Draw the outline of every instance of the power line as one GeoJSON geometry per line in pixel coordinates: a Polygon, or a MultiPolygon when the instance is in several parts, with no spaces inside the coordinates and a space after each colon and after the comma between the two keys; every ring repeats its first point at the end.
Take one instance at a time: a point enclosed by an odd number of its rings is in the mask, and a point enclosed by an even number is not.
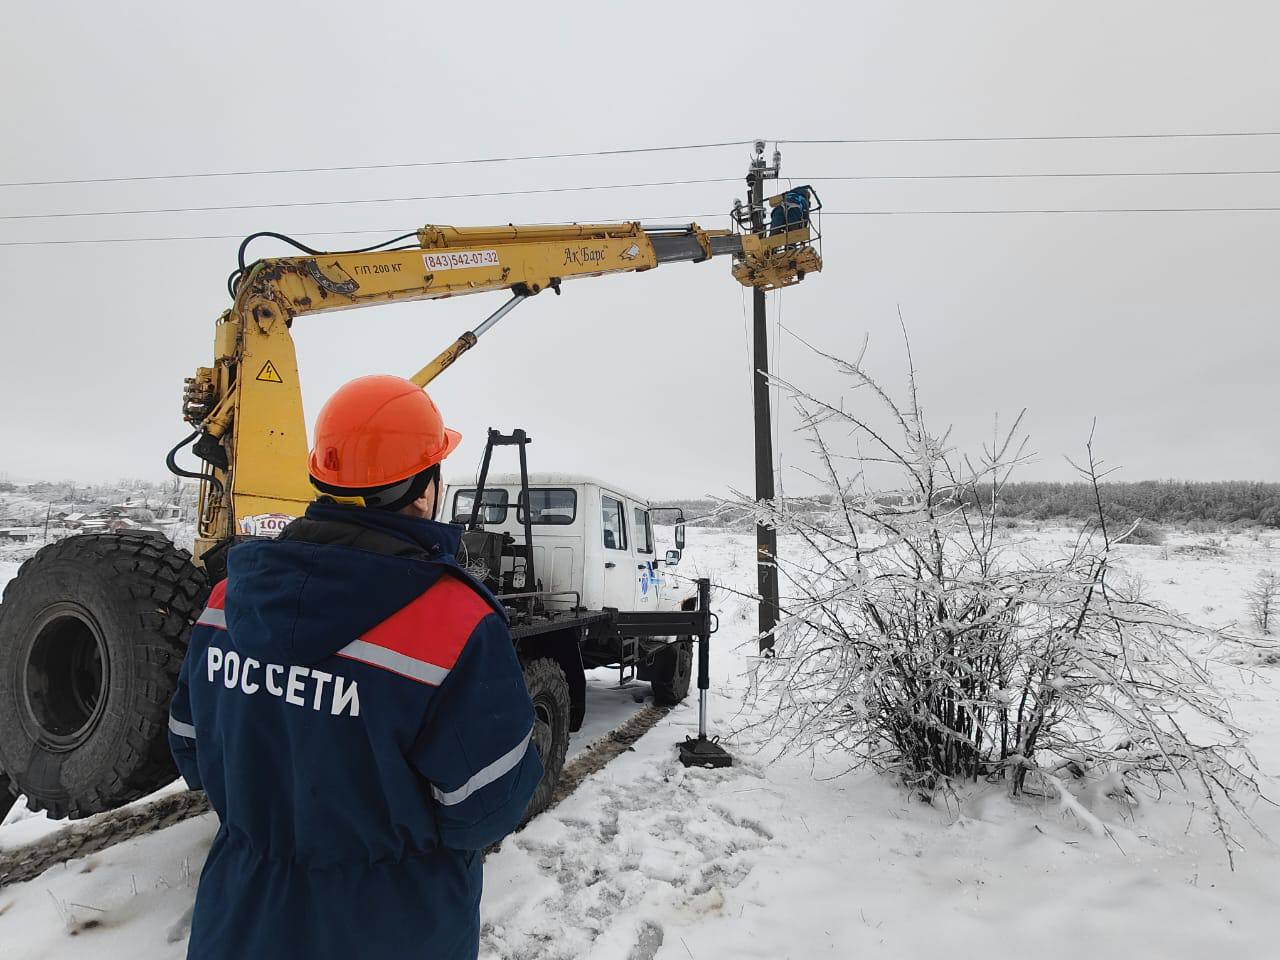
{"type": "MultiPolygon", "coordinates": [[[[1073,214],[1159,214],[1280,212],[1280,206],[1227,206],[1218,207],[1007,209],[892,210],[822,211],[819,217],[874,216],[1068,215],[1073,214]]],[[[0,247],[87,244],[106,244],[216,240],[242,240],[244,235],[238,234],[101,238],[81,238],[21,241],[0,241],[0,247]]],[[[596,218],[589,220],[579,218],[578,222],[618,222],[647,221],[690,222],[729,215],[722,212],[706,212],[697,214],[671,215],[624,219],[596,218]]],[[[386,228],[382,229],[298,232],[291,235],[298,237],[315,237],[384,234],[397,232],[403,228],[386,228]]]]}
{"type": "Polygon", "coordinates": [[[1053,141],[1104,141],[1127,140],[1224,138],[1243,138],[1280,136],[1280,131],[1226,131],[1220,132],[1110,134],[1080,135],[1030,135],[967,137],[863,138],[788,139],[769,140],[777,144],[823,145],[848,144],[866,145],[883,144],[1030,142],[1053,141]]]}
{"type": "Polygon", "coordinates": [[[1280,206],[1227,206],[1222,207],[1069,208],[1053,209],[985,209],[907,210],[821,211],[820,216],[883,216],[906,215],[1007,215],[1108,214],[1177,213],[1271,212],[1280,212],[1280,206]]]}
{"type": "Polygon", "coordinates": [[[719,142],[575,152],[555,154],[489,157],[462,159],[343,165],[335,166],[199,172],[189,173],[3,182],[0,187],[91,184],[213,178],[398,169],[551,160],[699,150],[748,145],[754,141],[741,140],[719,142]]]}
{"type": "Polygon", "coordinates": [[[563,187],[399,197],[243,204],[99,211],[0,215],[0,220],[21,220],[205,212],[318,207],[485,198],[674,186],[715,184],[740,181],[736,176],[704,179],[692,179],[563,187]]]}
{"type": "MultiPolygon", "coordinates": [[[[96,238],[81,238],[23,241],[0,241],[0,247],[88,244],[108,244],[224,240],[243,240],[246,235],[242,232],[233,234],[96,238]]],[[[649,221],[689,222],[714,217],[729,217],[726,212],[656,216],[641,218],[603,218],[581,219],[572,222],[587,223],[649,221]]],[[[289,234],[294,237],[316,237],[391,234],[404,231],[402,226],[378,229],[295,232],[289,234]]],[[[552,222],[524,224],[530,226],[548,225],[552,222]]],[[[329,251],[337,254],[343,251],[329,251]]]]}
{"type": "MultiPolygon", "coordinates": [[[[111,244],[153,242],[168,242],[214,240],[243,240],[245,235],[241,233],[237,234],[166,236],[110,238],[84,238],[29,241],[0,241],[0,246],[28,246],[90,244],[111,244]]],[[[378,234],[383,233],[393,233],[395,229],[371,229],[369,230],[351,230],[292,233],[296,237],[313,237],[378,234]]]]}
{"type": "Polygon", "coordinates": [[[982,174],[921,174],[899,175],[845,175],[807,178],[807,182],[878,181],[979,180],[1077,178],[1105,178],[1231,176],[1280,175],[1280,169],[1260,170],[1197,170],[1181,171],[1041,172],[982,174]]]}
{"type": "MultiPolygon", "coordinates": [[[[688,151],[751,145],[755,140],[733,140],[715,142],[531,155],[518,155],[442,160],[339,165],[319,167],[299,167],[100,177],[94,177],[1,182],[0,187],[16,187],[162,181],[211,178],[401,169],[480,164],[506,163],[688,151]]],[[[1223,131],[1213,132],[1075,135],[1024,135],[968,137],[860,138],[764,139],[777,144],[824,145],[848,144],[867,145],[879,144],[1036,142],[1041,141],[1093,141],[1265,137],[1280,136],[1280,131],[1223,131]]]]}
{"type": "MultiPolygon", "coordinates": [[[[588,185],[429,195],[313,201],[295,201],[158,208],[0,215],[0,221],[235,211],[361,205],[523,196],[691,185],[704,185],[738,182],[738,177],[712,178],[588,185]]],[[[980,174],[838,175],[806,178],[811,183],[1042,179],[1170,177],[1204,177],[1280,175],[1280,169],[1249,170],[1125,171],[1040,172],[980,174]]]]}

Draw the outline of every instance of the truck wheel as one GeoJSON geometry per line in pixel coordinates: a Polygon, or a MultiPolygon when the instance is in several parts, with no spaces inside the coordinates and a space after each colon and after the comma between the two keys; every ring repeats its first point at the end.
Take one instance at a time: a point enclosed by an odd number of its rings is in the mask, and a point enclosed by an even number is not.
{"type": "Polygon", "coordinates": [[[17,798],[16,793],[10,789],[10,782],[6,775],[0,769],[0,822],[3,822],[9,811],[15,803],[17,798]]]}
{"type": "Polygon", "coordinates": [[[523,667],[524,678],[534,707],[535,717],[532,741],[544,767],[544,775],[526,809],[524,818],[527,822],[547,807],[560,777],[565,761],[570,733],[570,693],[565,675],[558,662],[549,658],[540,658],[527,662],[523,667]]]}
{"type": "Polygon", "coordinates": [[[190,554],[159,537],[133,533],[77,535],[45,547],[24,564],[6,588],[0,610],[0,767],[11,781],[10,792],[26,795],[28,806],[56,818],[78,818],[109,810],[145,795],[172,781],[176,772],[167,745],[167,715],[193,621],[202,608],[208,592],[205,575],[191,563],[190,554]]]}
{"type": "Polygon", "coordinates": [[[689,693],[693,669],[693,645],[691,640],[682,639],[668,645],[655,656],[651,676],[651,684],[655,703],[661,705],[674,705],[683,701],[689,693]]]}

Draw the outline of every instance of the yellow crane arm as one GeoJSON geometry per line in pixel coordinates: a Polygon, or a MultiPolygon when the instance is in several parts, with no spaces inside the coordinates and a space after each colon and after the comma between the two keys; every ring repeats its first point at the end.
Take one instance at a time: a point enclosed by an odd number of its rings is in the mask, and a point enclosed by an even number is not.
{"type": "Polygon", "coordinates": [[[305,467],[306,440],[291,324],[300,315],[388,303],[434,299],[500,290],[510,290],[513,298],[478,327],[463,334],[413,377],[425,386],[474,344],[479,336],[521,300],[572,279],[647,270],[668,262],[705,260],[721,254],[734,257],[734,275],[746,285],[768,289],[788,285],[821,268],[807,225],[769,236],[704,230],[696,225],[652,226],[631,223],[474,227],[424,226],[412,245],[382,250],[310,254],[261,260],[249,266],[237,280],[233,305],[216,324],[214,366],[199,369],[184,392],[184,416],[201,431],[194,451],[210,465],[202,487],[197,556],[235,533],[258,533],[259,517],[298,515],[313,496],[305,467]]]}
{"type": "MultiPolygon", "coordinates": [[[[273,299],[287,314],[295,315],[387,302],[429,299],[521,287],[531,295],[567,279],[649,269],[661,262],[656,245],[670,250],[672,233],[650,233],[636,223],[551,226],[451,227],[429,226],[418,231],[418,243],[409,248],[359,253],[341,253],[260,261],[251,271],[236,302],[257,296],[273,299]]],[[[683,259],[712,257],[711,239],[733,240],[733,235],[723,231],[703,231],[694,224],[680,228],[683,259]]]]}

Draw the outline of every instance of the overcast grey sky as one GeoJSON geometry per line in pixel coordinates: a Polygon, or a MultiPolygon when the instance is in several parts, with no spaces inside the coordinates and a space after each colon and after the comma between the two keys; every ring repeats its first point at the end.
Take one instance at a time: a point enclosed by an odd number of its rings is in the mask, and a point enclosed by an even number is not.
{"type": "MultiPolygon", "coordinates": [[[[896,2],[787,5],[772,3],[311,3],[307,5],[7,2],[0,51],[1,181],[107,177],[570,152],[753,138],[927,138],[1280,130],[1280,7],[1271,2],[896,2]]],[[[992,415],[1026,408],[1038,462],[1023,477],[1064,477],[1095,416],[1102,453],[1128,477],[1280,479],[1276,438],[1280,212],[988,216],[886,215],[827,218],[824,272],[781,296],[782,323],[826,350],[849,356],[869,333],[872,369],[900,377],[899,306],[904,313],[932,420],[954,422],[961,443],[987,436],[992,415]]],[[[725,261],[579,283],[523,306],[432,389],[446,417],[468,437],[456,464],[471,469],[488,425],[530,430],[534,468],[592,471],[660,497],[751,485],[751,416],[743,296],[725,261]]],[[[237,243],[225,240],[0,247],[0,472],[27,478],[161,476],[163,453],[186,431],[177,414],[182,378],[207,361],[237,243]]],[[[746,148],[605,158],[304,175],[0,188],[0,215],[363,198],[742,176],[746,148]]],[[[743,188],[731,183],[536,196],[266,210],[0,221],[0,242],[412,228],[421,225],[682,217],[725,211],[743,188]]],[[[796,182],[834,176],[1093,171],[1280,170],[1280,138],[783,146],[784,173],[796,182]]],[[[1280,175],[820,183],[831,211],[1280,205],[1280,175]]],[[[295,326],[309,415],[341,381],[366,372],[409,373],[502,301],[497,296],[306,317],[295,326]]],[[[824,368],[784,336],[778,370],[821,388],[831,382],[824,368]]],[[[783,462],[803,465],[803,448],[783,411],[783,462]]],[[[307,241],[336,247],[375,241],[374,235],[307,241]]]]}

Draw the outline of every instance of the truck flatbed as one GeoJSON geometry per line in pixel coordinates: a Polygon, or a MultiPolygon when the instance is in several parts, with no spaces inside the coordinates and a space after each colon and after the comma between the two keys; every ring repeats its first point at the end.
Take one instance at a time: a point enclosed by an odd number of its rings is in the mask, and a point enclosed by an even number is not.
{"type": "Polygon", "coordinates": [[[564,611],[545,611],[533,616],[514,614],[509,628],[514,640],[519,640],[552,632],[566,630],[583,630],[593,625],[608,623],[616,617],[616,612],[607,610],[584,611],[580,610],[568,610],[564,611]]]}

